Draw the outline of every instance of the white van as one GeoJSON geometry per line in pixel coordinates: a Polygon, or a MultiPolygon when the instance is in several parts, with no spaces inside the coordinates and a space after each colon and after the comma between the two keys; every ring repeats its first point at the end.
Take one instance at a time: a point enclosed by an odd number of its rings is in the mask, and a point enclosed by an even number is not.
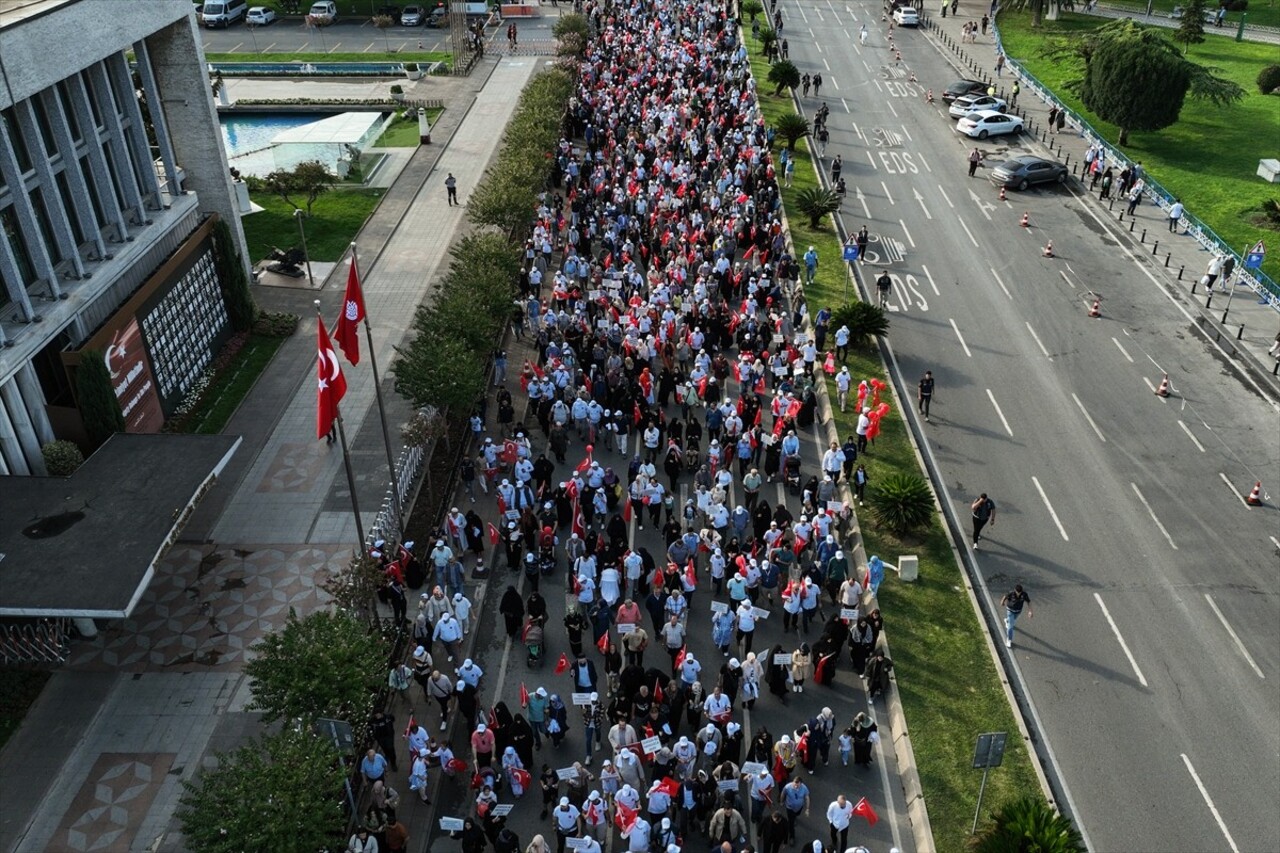
{"type": "Polygon", "coordinates": [[[309,16],[315,19],[323,25],[328,25],[337,22],[338,18],[338,13],[336,3],[331,0],[323,0],[323,2],[316,2],[311,5],[309,12],[309,16]]]}
{"type": "Polygon", "coordinates": [[[201,11],[201,21],[207,28],[224,28],[235,22],[243,20],[247,13],[248,7],[247,0],[206,0],[201,11]]]}

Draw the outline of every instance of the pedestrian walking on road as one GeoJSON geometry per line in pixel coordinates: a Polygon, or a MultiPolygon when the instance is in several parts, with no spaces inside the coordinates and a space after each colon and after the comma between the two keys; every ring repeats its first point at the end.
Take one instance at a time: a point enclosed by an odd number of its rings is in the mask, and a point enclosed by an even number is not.
{"type": "Polygon", "coordinates": [[[814,95],[815,99],[820,96],[820,89],[823,81],[821,73],[818,73],[813,76],[812,80],[814,95]]]}
{"type": "Polygon", "coordinates": [[[784,60],[789,60],[789,44],[787,39],[782,39],[780,45],[781,58],[784,60]]]}
{"type": "Polygon", "coordinates": [[[455,177],[449,172],[445,181],[447,193],[448,205],[453,206],[458,203],[457,192],[457,182],[455,177]]]}
{"type": "Polygon", "coordinates": [[[977,169],[983,158],[982,152],[976,146],[971,152],[968,158],[968,175],[970,178],[974,177],[977,169]]]}
{"type": "Polygon", "coordinates": [[[868,36],[868,31],[865,24],[863,24],[860,29],[859,37],[861,45],[865,46],[868,36]]]}
{"type": "Polygon", "coordinates": [[[989,523],[994,527],[996,512],[996,503],[990,499],[986,493],[982,493],[971,505],[973,524],[973,548],[977,551],[982,529],[989,523]]]}
{"type": "MultiPolygon", "coordinates": [[[[1207,292],[1212,292],[1214,285],[1222,271],[1223,265],[1223,260],[1221,255],[1214,255],[1208,263],[1206,273],[1202,280],[1207,292]]],[[[1223,290],[1227,289],[1224,282],[1223,290]]]]}
{"type": "Polygon", "coordinates": [[[934,379],[931,372],[927,370],[919,381],[918,386],[918,410],[923,415],[927,423],[929,420],[930,405],[934,389],[934,379]]]}
{"type": "Polygon", "coordinates": [[[829,825],[831,846],[833,850],[845,850],[848,845],[848,833],[849,825],[853,811],[853,805],[847,799],[844,794],[840,794],[829,806],[827,812],[827,818],[829,825]]]}
{"type": "Polygon", "coordinates": [[[1055,132],[1058,133],[1062,132],[1065,126],[1066,120],[1066,113],[1065,108],[1061,108],[1058,112],[1056,120],[1056,128],[1055,132]]]}
{"type": "Polygon", "coordinates": [[[795,169],[795,161],[793,157],[787,161],[784,171],[784,187],[790,188],[794,179],[795,169]]]}
{"type": "Polygon", "coordinates": [[[811,86],[811,76],[806,72],[802,77],[801,81],[802,89],[802,93],[804,97],[808,97],[811,86]]]}
{"type": "Polygon", "coordinates": [[[1046,124],[1052,133],[1056,133],[1055,123],[1059,112],[1057,105],[1052,105],[1049,111],[1046,124]]]}
{"type": "Polygon", "coordinates": [[[1006,593],[1001,599],[1001,603],[1005,608],[1006,612],[1005,616],[1006,632],[1005,644],[1008,649],[1012,647],[1015,625],[1016,621],[1021,614],[1024,606],[1027,610],[1029,618],[1034,616],[1034,611],[1030,597],[1021,584],[1015,584],[1014,589],[1006,593]]]}
{"type": "Polygon", "coordinates": [[[1140,202],[1144,191],[1144,182],[1140,180],[1131,188],[1128,194],[1129,203],[1126,213],[1132,217],[1135,213],[1136,209],[1140,202]]]}
{"type": "Polygon", "coordinates": [[[987,32],[987,30],[989,23],[989,17],[984,14],[982,18],[980,23],[981,29],[981,34],[985,36],[987,32]]]}
{"type": "Polygon", "coordinates": [[[876,280],[876,284],[878,296],[878,304],[880,308],[884,308],[890,296],[892,281],[886,270],[882,270],[880,275],[876,280]]]}
{"type": "Polygon", "coordinates": [[[832,183],[835,184],[840,181],[843,165],[841,155],[837,154],[831,166],[831,171],[832,183]]]}

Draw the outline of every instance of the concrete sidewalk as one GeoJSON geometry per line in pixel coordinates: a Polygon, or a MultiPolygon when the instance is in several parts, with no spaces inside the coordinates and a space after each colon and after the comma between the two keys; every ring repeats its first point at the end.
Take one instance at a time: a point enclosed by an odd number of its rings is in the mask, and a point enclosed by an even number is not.
{"type": "MultiPolygon", "coordinates": [[[[1214,294],[1208,295],[1198,283],[1213,256],[1183,224],[1175,235],[1169,231],[1167,212],[1149,190],[1132,218],[1124,214],[1128,204],[1124,199],[1100,200],[1101,185],[1090,192],[1088,180],[1076,182],[1094,212],[1143,265],[1150,277],[1184,307],[1204,336],[1216,344],[1236,369],[1273,393],[1280,392],[1277,359],[1267,354],[1280,330],[1280,312],[1241,283],[1230,296],[1220,285],[1214,294]]],[[[989,6],[981,0],[961,2],[958,12],[945,18],[927,11],[922,20],[924,30],[963,76],[992,81],[1000,96],[1007,99],[1017,70],[1007,63],[1002,76],[995,76],[996,43],[993,32],[978,36],[976,43],[961,43],[961,27],[984,16],[989,6]]],[[[1028,135],[1043,148],[1042,154],[1068,164],[1079,180],[1086,150],[1097,140],[1069,121],[1061,133],[1048,132],[1049,95],[1036,92],[1024,77],[1016,108],[1027,119],[1028,135]]]]}
{"type": "MultiPolygon", "coordinates": [[[[318,606],[317,584],[358,545],[339,453],[314,437],[315,293],[306,289],[259,288],[255,295],[268,310],[291,310],[303,315],[302,327],[284,346],[226,428],[245,437],[241,451],[186,530],[187,539],[172,550],[131,620],[108,627],[96,640],[76,642],[71,662],[56,674],[0,756],[0,849],[26,851],[91,849],[177,851],[185,849],[174,819],[182,787],[217,751],[234,747],[257,730],[257,715],[245,711],[250,696],[242,668],[249,646],[280,623],[290,607],[306,613],[318,606]]],[[[461,198],[479,181],[503,134],[508,117],[539,62],[532,58],[491,58],[466,78],[430,78],[445,87],[446,112],[433,132],[434,146],[418,148],[358,238],[365,299],[374,326],[380,366],[386,371],[416,309],[429,295],[455,234],[466,227],[461,207],[446,207],[443,180],[449,171],[458,178],[461,198]]],[[[357,468],[364,474],[357,487],[368,518],[379,506],[386,478],[384,458],[366,355],[358,367],[345,366],[350,387],[342,408],[357,468]]],[[[341,301],[347,266],[340,264],[319,296],[329,324],[341,301]]],[[[426,839],[426,810],[407,805],[403,818],[419,841],[426,839]]],[[[409,411],[385,383],[391,421],[397,424],[409,411]]]]}

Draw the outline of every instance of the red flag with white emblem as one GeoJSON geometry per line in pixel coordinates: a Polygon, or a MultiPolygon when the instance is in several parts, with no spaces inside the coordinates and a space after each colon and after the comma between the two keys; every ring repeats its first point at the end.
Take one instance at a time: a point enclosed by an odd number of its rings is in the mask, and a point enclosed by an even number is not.
{"type": "Polygon", "coordinates": [[[337,356],[322,320],[318,316],[318,357],[317,438],[324,438],[330,433],[339,414],[338,404],[345,394],[347,387],[337,356]]]}
{"type": "Polygon", "coordinates": [[[358,325],[366,319],[366,315],[356,259],[353,251],[350,265],[347,285],[342,310],[335,326],[334,340],[344,353],[348,361],[353,365],[358,364],[360,359],[358,325]]]}

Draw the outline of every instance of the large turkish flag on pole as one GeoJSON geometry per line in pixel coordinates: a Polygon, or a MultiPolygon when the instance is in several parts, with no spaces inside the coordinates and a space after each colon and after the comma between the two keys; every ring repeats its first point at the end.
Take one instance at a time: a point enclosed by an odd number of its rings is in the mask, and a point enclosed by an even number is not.
{"type": "Polygon", "coordinates": [[[353,251],[342,310],[336,324],[333,339],[343,351],[348,361],[353,365],[358,364],[360,359],[358,325],[365,320],[366,316],[356,258],[353,251]]]}
{"type": "Polygon", "coordinates": [[[317,438],[324,438],[329,434],[338,415],[338,405],[345,394],[347,387],[340,364],[322,319],[317,316],[318,328],[318,357],[317,438]]]}

